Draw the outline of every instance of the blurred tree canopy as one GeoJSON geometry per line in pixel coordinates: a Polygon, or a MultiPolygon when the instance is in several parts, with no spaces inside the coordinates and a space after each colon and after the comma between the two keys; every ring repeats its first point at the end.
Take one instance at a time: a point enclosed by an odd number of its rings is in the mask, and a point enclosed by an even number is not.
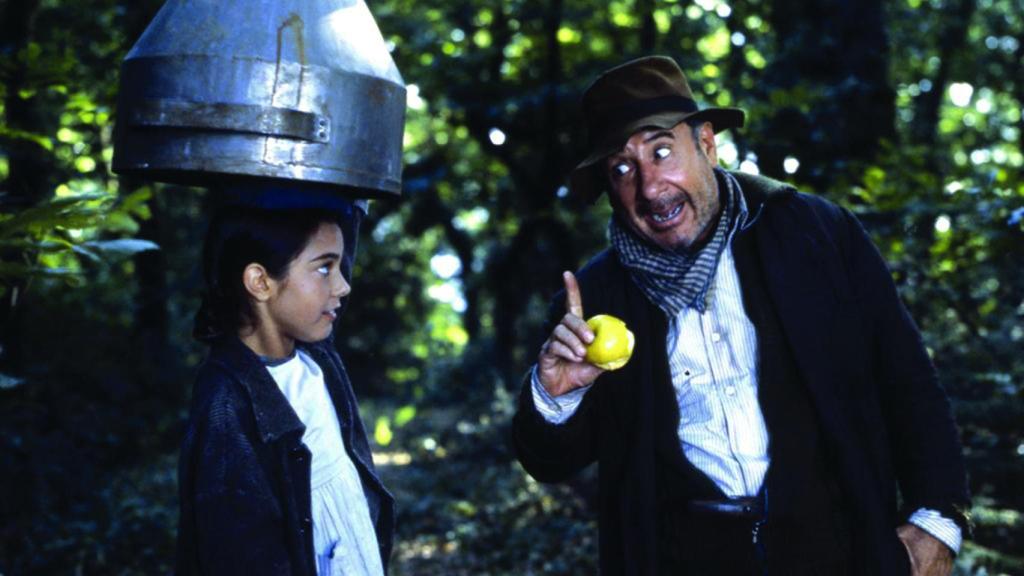
{"type": "MultiPolygon", "coordinates": [[[[885,256],[952,397],[968,460],[978,533],[956,560],[961,574],[1024,574],[1024,354],[1024,117],[1024,9],[1019,0],[640,0],[380,1],[369,4],[409,87],[402,198],[373,203],[363,231],[351,305],[338,326],[339,345],[353,378],[386,480],[399,496],[399,535],[394,574],[577,574],[597,571],[592,472],[569,486],[540,486],[516,465],[505,439],[517,389],[537,350],[539,323],[563,269],[575,269],[603,245],[608,203],[586,205],[568,195],[564,179],[583,151],[577,99],[598,72],[633,57],[660,52],[677,58],[703,104],[746,108],[748,126],[719,136],[719,156],[724,166],[779,177],[839,202],[858,213],[885,256]]],[[[168,572],[173,564],[176,509],[175,463],[194,370],[205,352],[188,337],[198,295],[197,250],[207,218],[205,192],[120,178],[109,172],[119,62],[160,6],[156,0],[0,0],[0,531],[0,574],[147,574],[168,572]]]]}

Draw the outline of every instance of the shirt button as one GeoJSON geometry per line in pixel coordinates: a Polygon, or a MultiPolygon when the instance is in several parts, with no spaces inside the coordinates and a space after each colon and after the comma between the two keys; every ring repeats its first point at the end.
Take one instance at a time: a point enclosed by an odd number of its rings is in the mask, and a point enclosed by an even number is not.
{"type": "Polygon", "coordinates": [[[730,385],[725,388],[725,393],[729,396],[735,396],[736,392],[736,388],[735,387],[730,385]]]}
{"type": "Polygon", "coordinates": [[[712,341],[716,343],[720,341],[721,337],[719,333],[715,332],[716,333],[712,333],[711,337],[712,341]]]}

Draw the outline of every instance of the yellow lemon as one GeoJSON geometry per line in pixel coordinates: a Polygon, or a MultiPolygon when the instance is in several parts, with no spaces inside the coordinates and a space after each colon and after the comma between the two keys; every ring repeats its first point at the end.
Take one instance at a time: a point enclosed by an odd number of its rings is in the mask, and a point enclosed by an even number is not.
{"type": "Polygon", "coordinates": [[[586,360],[591,363],[605,370],[616,370],[625,365],[631,357],[634,347],[634,336],[623,321],[613,316],[607,315],[596,315],[587,320],[587,324],[594,333],[595,338],[586,348],[586,360]]]}

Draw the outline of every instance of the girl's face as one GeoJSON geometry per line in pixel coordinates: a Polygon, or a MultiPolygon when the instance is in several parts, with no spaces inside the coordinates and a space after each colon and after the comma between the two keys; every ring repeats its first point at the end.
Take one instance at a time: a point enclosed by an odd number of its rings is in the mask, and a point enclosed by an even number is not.
{"type": "Polygon", "coordinates": [[[344,247],[343,235],[337,224],[322,223],[302,251],[290,263],[285,277],[279,281],[273,281],[274,286],[270,297],[266,303],[266,313],[259,326],[260,338],[273,349],[290,353],[296,341],[313,342],[325,339],[331,334],[341,299],[350,292],[350,286],[342,275],[340,268],[344,247]]]}

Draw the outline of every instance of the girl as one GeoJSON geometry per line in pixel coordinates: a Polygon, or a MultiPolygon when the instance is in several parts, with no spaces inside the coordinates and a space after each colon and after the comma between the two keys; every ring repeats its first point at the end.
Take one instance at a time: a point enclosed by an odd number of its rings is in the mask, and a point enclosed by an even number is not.
{"type": "Polygon", "coordinates": [[[179,465],[180,511],[178,565],[179,574],[311,575],[384,575],[393,537],[393,500],[376,474],[352,389],[331,338],[333,323],[350,288],[342,272],[352,260],[345,257],[346,240],[335,214],[325,210],[270,210],[234,206],[215,215],[204,245],[203,264],[207,291],[196,319],[195,336],[212,347],[197,379],[179,465]]]}

